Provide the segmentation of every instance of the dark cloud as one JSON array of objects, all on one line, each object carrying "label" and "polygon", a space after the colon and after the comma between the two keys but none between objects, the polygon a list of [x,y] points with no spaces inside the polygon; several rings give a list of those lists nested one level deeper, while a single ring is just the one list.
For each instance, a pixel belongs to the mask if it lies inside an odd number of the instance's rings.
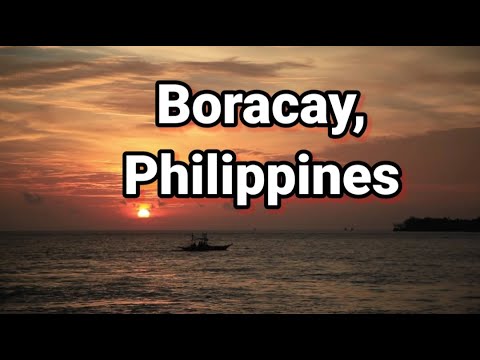
[{"label": "dark cloud", "polygon": [[435,72],[429,71],[425,67],[418,71],[415,75],[415,80],[418,81],[433,84],[439,84],[467,86],[476,86],[480,85],[480,70],[475,69],[463,70],[452,69],[452,72],[439,71]]},{"label": "dark cloud", "polygon": [[[22,89],[22,95],[38,100],[38,89],[51,89],[74,84],[85,94],[97,94],[84,97],[81,102],[103,111],[145,115],[154,113],[154,81],[163,77],[179,77],[198,86],[210,86],[207,80],[215,76],[216,82],[221,83],[222,79],[243,78],[275,78],[284,70],[305,69],[312,68],[311,64],[289,61],[266,63],[259,63],[231,58],[218,61],[152,62],[136,56],[123,56],[116,54],[99,54],[95,52],[89,57],[75,49],[68,55],[68,49],[61,50],[62,56],[56,57],[45,56],[50,52],[56,53],[60,49],[21,49],[16,57],[9,48],[9,55],[0,53],[0,89]],[[37,54],[38,59],[30,54]]]},{"label": "dark cloud", "polygon": [[[97,107],[111,111],[129,114],[136,114],[149,115],[154,114],[155,110],[154,94],[154,90],[152,86],[153,81],[145,84],[144,90],[134,92],[130,91],[125,92],[123,91],[118,91],[115,96],[97,99],[87,100],[88,104],[94,105]],[[153,119],[151,125],[155,126]],[[146,124],[142,123],[140,125],[146,126]],[[137,125],[138,128],[143,127]]]},{"label": "dark cloud", "polygon": [[291,69],[305,69],[312,68],[312,65],[304,63],[288,61],[272,63],[266,63],[264,64],[237,60],[236,58],[232,58],[221,61],[201,62],[196,62],[190,61],[177,63],[176,67],[180,70],[189,69],[197,71],[216,72],[228,73],[233,75],[253,77],[273,77],[277,75],[279,71]]},{"label": "dark cloud", "polygon": [[110,57],[88,62],[74,62],[68,61],[60,62],[44,63],[34,62],[30,64],[20,65],[11,65],[9,61],[15,62],[15,58],[9,59],[1,64],[8,69],[4,70],[3,79],[0,80],[0,87],[10,88],[21,87],[33,87],[42,88],[51,87],[60,84],[69,83],[81,80],[98,78],[102,77],[123,76],[129,75],[149,77],[155,78],[159,74],[163,73],[163,66],[150,63],[135,57]]},{"label": "dark cloud", "polygon": [[[234,58],[220,61],[206,62],[189,61],[185,62],[153,63],[134,56],[109,56],[97,58],[86,61],[58,60],[51,61],[42,60],[37,62],[31,59],[8,55],[10,56],[0,56],[0,87],[8,88],[23,87],[33,87],[44,88],[66,83],[71,83],[79,80],[100,78],[104,80],[110,77],[112,83],[121,82],[123,77],[129,76],[129,81],[134,83],[145,82],[152,90],[152,82],[167,71],[188,74],[201,72],[218,73],[225,73],[231,75],[254,77],[275,77],[279,71],[291,69],[311,68],[311,65],[298,62],[289,61],[273,63],[258,63],[238,60]],[[114,106],[124,105],[122,102],[110,104]]]},{"label": "dark cloud", "polygon": [[186,204],[175,202],[170,202],[164,201],[160,199],[157,200],[158,207],[177,208],[183,207]]},{"label": "dark cloud", "polygon": [[[444,102],[437,104],[432,104],[424,101],[424,98],[413,96],[409,97],[392,95],[381,99],[377,99],[377,103],[381,104],[381,106],[389,111],[395,111],[391,118],[385,116],[380,119],[374,119],[386,124],[393,123],[391,129],[399,117],[404,119],[401,123],[409,122],[412,130],[420,125],[431,124],[427,127],[441,129],[443,127],[449,128],[478,126],[480,117],[480,108],[474,98],[470,98],[466,95],[460,99],[445,98]],[[459,106],[468,107],[470,111],[458,111]]]},{"label": "dark cloud", "polygon": [[0,48],[0,58],[7,58],[15,57],[20,62],[32,63],[33,62],[40,62],[44,63],[48,62],[71,61],[91,61],[110,54],[111,55],[113,51],[109,49],[105,49],[100,47],[46,47],[24,46],[17,46],[13,47],[8,47]]},{"label": "dark cloud", "polygon": [[[391,86],[408,85],[412,92],[419,88],[434,86],[439,86],[440,88],[455,87],[476,87],[480,85],[480,71],[478,67],[458,55],[455,59],[449,59],[448,62],[443,59],[437,59],[434,53],[426,53],[422,54],[429,59],[415,58],[395,65],[395,72],[387,69],[382,71],[388,78],[392,80]],[[431,88],[433,94],[437,93],[439,89]],[[477,58],[477,65],[480,60],[480,55]]]},{"label": "dark cloud", "polygon": [[76,61],[26,61],[22,60],[16,61],[11,61],[13,60],[11,56],[6,57],[4,56],[0,56],[0,76],[4,77],[35,72],[61,72],[62,70],[72,68],[72,69],[83,66],[87,63],[84,62]]},{"label": "dark cloud", "polygon": [[183,203],[173,202],[166,202],[160,199],[158,199],[157,202],[158,207],[160,208],[164,207],[169,208],[177,208],[184,207],[184,205]]},{"label": "dark cloud", "polygon": [[271,155],[273,154],[265,152],[259,150],[240,148],[233,148],[232,151],[233,151],[238,155],[261,156],[259,157],[262,157]]},{"label": "dark cloud", "polygon": [[329,160],[333,159],[339,162],[344,163],[356,160],[361,160],[371,164],[384,160],[395,161],[404,171],[408,184],[457,185],[459,190],[464,186],[473,186],[480,190],[480,168],[476,166],[480,152],[480,127],[470,128],[433,131],[424,134],[411,136],[391,137],[372,139],[364,143],[342,144],[338,146],[329,147],[320,153],[314,154],[314,158],[320,160]]},{"label": "dark cloud", "polygon": [[0,156],[0,162],[2,165],[0,168],[0,187],[11,188],[15,188],[20,183],[26,186],[33,186],[39,191],[48,191],[61,192],[66,195],[91,196],[118,196],[121,192],[121,174],[104,172],[93,172],[89,173],[76,167],[69,168],[57,163],[50,163],[47,161],[29,163],[27,160],[22,163],[10,162],[2,161]]},{"label": "dark cloud", "polygon": [[[454,184],[480,187],[480,168],[473,166],[477,161],[477,157],[480,152],[480,127],[435,131],[409,136],[395,136],[371,138],[366,142],[341,144],[327,147],[321,152],[316,152],[312,149],[314,159],[318,161],[333,160],[343,163],[359,160],[372,164],[384,160],[390,160],[396,162],[405,172],[409,183],[422,184],[452,185]],[[260,157],[264,159],[279,161],[286,160],[295,163],[294,154],[279,154],[241,148],[234,148],[235,154],[250,158]]]},{"label": "dark cloud", "polygon": [[480,59],[480,47],[476,46],[471,47],[455,46],[451,46],[447,47],[436,47],[432,49],[432,52],[440,58],[444,58],[457,59],[461,58],[466,60],[470,60],[476,62]]},{"label": "dark cloud", "polygon": [[257,159],[261,158],[270,161],[294,161],[295,153],[283,154],[285,153],[278,153],[266,152],[259,150],[255,149],[235,148],[231,150],[234,151],[237,156],[241,156],[250,159]]},{"label": "dark cloud", "polygon": [[23,197],[25,201],[29,204],[39,204],[43,202],[43,197],[36,193],[30,192],[23,192]]},{"label": "dark cloud", "polygon": [[[60,148],[63,151],[73,151],[78,149],[87,148],[91,143],[83,139],[75,138],[72,136],[68,138],[66,136],[62,137],[56,136],[42,136],[44,137],[29,139],[17,139],[5,140],[0,142],[0,157],[9,154],[19,156],[19,154],[44,154],[49,151],[58,151]],[[33,129],[32,133],[36,132]],[[39,130],[40,134],[43,131]]]},{"label": "dark cloud", "polygon": [[1,137],[12,136],[20,136],[37,135],[41,135],[50,134],[50,132],[40,129],[35,128],[31,125],[29,121],[25,120],[9,121],[0,119],[0,127]]}]

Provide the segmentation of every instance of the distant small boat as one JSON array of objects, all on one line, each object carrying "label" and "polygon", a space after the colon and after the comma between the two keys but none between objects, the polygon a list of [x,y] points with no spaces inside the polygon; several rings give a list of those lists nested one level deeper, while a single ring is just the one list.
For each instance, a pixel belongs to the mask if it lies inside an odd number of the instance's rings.
[{"label": "distant small boat", "polygon": [[203,233],[201,238],[197,238],[195,239],[193,233],[191,242],[192,241],[190,245],[188,246],[179,247],[181,250],[186,251],[223,251],[228,249],[232,244],[224,245],[210,245],[208,244],[208,240],[207,233]]}]

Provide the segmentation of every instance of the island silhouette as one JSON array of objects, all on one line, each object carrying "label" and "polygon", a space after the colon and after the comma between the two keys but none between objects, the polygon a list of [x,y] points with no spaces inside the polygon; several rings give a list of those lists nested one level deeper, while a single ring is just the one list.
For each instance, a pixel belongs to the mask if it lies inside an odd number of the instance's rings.
[{"label": "island silhouette", "polygon": [[393,231],[432,231],[455,232],[480,232],[480,217],[473,219],[451,219],[446,217],[442,218],[430,218],[432,217],[418,218],[413,216],[400,223],[394,224]]}]

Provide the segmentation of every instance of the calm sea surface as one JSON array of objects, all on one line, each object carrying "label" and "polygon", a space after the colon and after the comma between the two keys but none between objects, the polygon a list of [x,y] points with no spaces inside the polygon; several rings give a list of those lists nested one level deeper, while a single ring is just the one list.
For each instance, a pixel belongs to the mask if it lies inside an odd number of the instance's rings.
[{"label": "calm sea surface", "polygon": [[77,233],[0,233],[0,313],[31,313],[266,313],[373,313],[382,312],[405,313],[480,313],[480,234],[438,233],[249,233],[208,233],[212,244],[234,243],[228,251],[195,253],[173,251],[177,246],[189,244],[189,233]]}]

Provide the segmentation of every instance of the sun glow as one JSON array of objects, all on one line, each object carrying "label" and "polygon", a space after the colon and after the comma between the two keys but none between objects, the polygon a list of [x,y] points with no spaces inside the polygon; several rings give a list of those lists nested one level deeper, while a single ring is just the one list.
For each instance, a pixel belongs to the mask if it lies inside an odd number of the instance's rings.
[{"label": "sun glow", "polygon": [[140,218],[149,218],[150,216],[150,212],[149,210],[145,208],[142,208],[138,210],[137,215]]}]

